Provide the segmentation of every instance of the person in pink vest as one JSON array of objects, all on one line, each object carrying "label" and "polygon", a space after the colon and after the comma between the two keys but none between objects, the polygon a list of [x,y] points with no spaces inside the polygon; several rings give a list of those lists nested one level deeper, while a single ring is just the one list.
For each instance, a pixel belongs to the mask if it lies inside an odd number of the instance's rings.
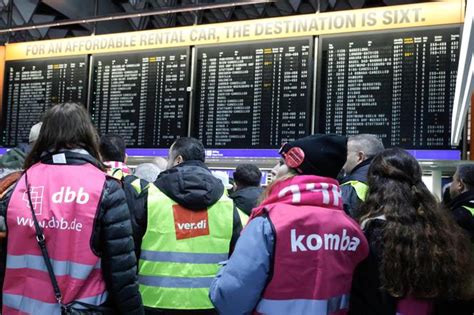
[{"label": "person in pink vest", "polygon": [[[6,267],[2,293],[2,314],[61,314],[63,308],[89,309],[116,314],[143,314],[144,310],[138,288],[136,272],[136,260],[129,213],[123,191],[117,181],[106,176],[104,167],[99,159],[97,135],[88,114],[83,106],[73,103],[52,106],[45,114],[39,138],[25,161],[25,171],[13,190],[2,203],[1,214],[6,217],[7,229],[7,244]],[[48,272],[49,262],[53,272]]]},{"label": "person in pink vest", "polygon": [[441,206],[422,181],[422,171],[416,159],[403,149],[393,148],[384,151],[376,156],[368,170],[368,182],[369,190],[365,202],[361,206],[361,224],[370,245],[370,255],[356,269],[352,288],[349,315],[386,315],[473,314],[472,302],[464,304],[459,301],[472,295],[468,287],[472,289],[473,277],[472,249],[468,238],[450,216],[449,212]]},{"label": "person in pink vest", "polygon": [[368,244],[358,224],[345,214],[339,186],[336,178],[346,159],[347,149],[347,139],[341,136],[316,134],[286,144],[280,149],[281,161],[274,169],[276,179],[263,194],[267,196],[260,205],[252,211],[251,220],[243,231],[230,258],[215,278],[210,289],[210,297],[217,310],[222,314],[280,314],[284,315],[313,314],[320,315],[325,314],[338,315],[347,313],[352,279],[354,269],[368,254]]}]

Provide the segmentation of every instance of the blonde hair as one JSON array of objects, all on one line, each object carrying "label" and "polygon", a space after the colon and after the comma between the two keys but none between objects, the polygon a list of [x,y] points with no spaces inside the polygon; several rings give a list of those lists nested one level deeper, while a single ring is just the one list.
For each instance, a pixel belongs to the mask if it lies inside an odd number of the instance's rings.
[{"label": "blonde hair", "polygon": [[283,181],[298,175],[294,169],[289,168],[289,172],[279,178],[277,178],[268,185],[259,197],[257,201],[257,205],[261,205],[264,200],[267,199],[271,192],[271,191],[276,184]]}]

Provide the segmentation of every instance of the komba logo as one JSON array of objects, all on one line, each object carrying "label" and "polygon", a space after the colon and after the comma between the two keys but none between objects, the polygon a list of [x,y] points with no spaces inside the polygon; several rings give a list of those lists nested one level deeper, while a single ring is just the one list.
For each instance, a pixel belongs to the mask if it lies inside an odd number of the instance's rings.
[{"label": "komba logo", "polygon": [[346,229],[341,230],[343,235],[326,233],[322,235],[316,234],[311,234],[307,235],[301,234],[302,235],[297,235],[296,229],[291,229],[291,252],[306,251],[317,251],[321,249],[327,250],[342,251],[356,251],[360,243],[360,239],[356,237],[352,237],[348,235]]}]

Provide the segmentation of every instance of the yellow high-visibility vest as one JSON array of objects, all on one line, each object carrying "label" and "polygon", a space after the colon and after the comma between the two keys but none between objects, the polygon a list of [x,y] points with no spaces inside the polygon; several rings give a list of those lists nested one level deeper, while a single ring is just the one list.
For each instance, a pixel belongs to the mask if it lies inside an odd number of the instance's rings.
[{"label": "yellow high-visibility vest", "polygon": [[154,308],[184,310],[203,309],[210,309],[214,308],[208,296],[210,284],[220,268],[219,262],[227,260],[233,231],[233,201],[225,194],[213,205],[207,209],[199,211],[186,210],[151,183],[148,187],[148,209],[147,230],[142,241],[139,263],[139,284],[144,306]]}]

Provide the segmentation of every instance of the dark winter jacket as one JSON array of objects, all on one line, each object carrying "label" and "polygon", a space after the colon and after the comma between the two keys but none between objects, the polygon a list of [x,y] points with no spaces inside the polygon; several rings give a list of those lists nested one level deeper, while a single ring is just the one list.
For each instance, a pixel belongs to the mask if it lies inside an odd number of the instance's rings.
[{"label": "dark winter jacket", "polygon": [[359,207],[361,200],[359,199],[355,190],[351,185],[343,184],[352,181],[358,181],[363,183],[367,183],[367,175],[370,164],[373,159],[367,159],[356,166],[352,171],[352,172],[343,178],[340,183],[341,184],[340,188],[341,188],[342,197],[344,204],[344,211],[353,218],[358,218],[360,214],[359,211]]},{"label": "dark winter jacket", "polygon": [[381,288],[379,265],[381,263],[383,251],[383,231],[387,221],[383,220],[373,219],[367,226],[364,233],[368,241],[370,250],[369,255],[364,261],[357,266],[354,274],[350,299],[349,315],[395,315],[396,311],[397,301]]},{"label": "dark winter jacket", "polygon": [[237,207],[248,215],[250,215],[252,210],[257,204],[258,199],[263,191],[263,187],[250,186],[239,189],[228,196],[233,199]]},{"label": "dark winter jacket", "polygon": [[474,242],[474,214],[464,207],[465,206],[470,208],[474,208],[474,191],[466,191],[453,199],[449,204],[449,208],[456,221],[469,235]]},{"label": "dark winter jacket", "polygon": [[[148,194],[148,182],[145,181],[133,175],[125,175],[121,180],[123,190],[124,190],[127,202],[128,208],[130,212],[131,220],[134,242],[135,252],[137,259],[137,261],[140,256],[140,251],[141,241],[146,231],[146,216],[145,219],[145,225],[140,224],[143,220],[142,216],[146,214]],[[139,190],[132,183],[138,179],[139,185]]]},{"label": "dark winter jacket", "polygon": [[[109,295],[106,305],[113,307],[118,314],[144,314],[141,296],[138,289],[137,275],[137,261],[135,256],[129,212],[125,198],[124,192],[121,188],[121,184],[117,180],[107,177],[102,194],[100,205],[97,211],[94,229],[90,244],[93,251],[101,258],[102,270]],[[98,165],[97,161],[88,154],[65,151],[66,160],[68,165],[79,165],[87,163]],[[4,217],[7,213],[8,205],[11,196],[10,192],[2,201],[0,205],[0,215]],[[51,155],[46,155],[41,161],[46,164],[53,164]],[[6,260],[6,241],[2,247],[2,260]]]},{"label": "dark winter jacket", "polygon": [[[211,206],[219,200],[224,192],[224,187],[221,181],[213,176],[205,164],[199,161],[186,161],[178,165],[161,173],[154,184],[167,196],[185,208],[192,210],[200,210],[205,209]],[[175,310],[164,310],[149,308],[145,308],[146,314],[165,314],[169,315],[176,314],[201,314],[205,315],[216,314],[215,310],[189,310],[185,311]],[[232,252],[242,229],[242,225],[236,208],[234,206],[233,229],[233,233],[230,245],[229,252]],[[137,214],[145,228],[142,230],[146,231],[147,214]]]}]

